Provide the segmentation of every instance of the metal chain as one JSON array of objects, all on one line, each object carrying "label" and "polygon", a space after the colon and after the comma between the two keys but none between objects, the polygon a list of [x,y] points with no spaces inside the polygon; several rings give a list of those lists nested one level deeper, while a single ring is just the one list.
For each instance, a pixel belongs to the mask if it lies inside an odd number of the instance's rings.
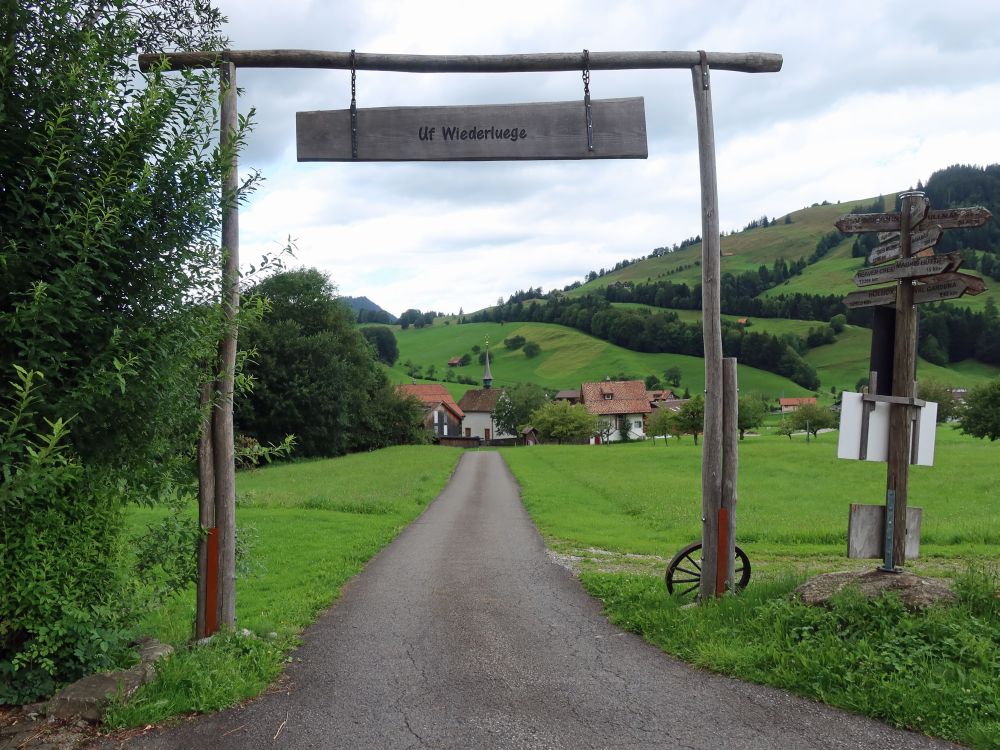
[{"label": "metal chain", "polygon": [[356,93],[356,53],[353,48],[350,53],[351,83],[351,99],[350,110],[351,132],[352,158],[358,158],[357,131],[357,116]]},{"label": "metal chain", "polygon": [[584,101],[586,117],[587,137],[587,144],[588,152],[594,152],[593,135],[593,125],[591,101],[589,85],[590,81],[590,70],[589,65],[590,61],[588,49],[583,49],[583,68],[582,77],[584,85]]}]

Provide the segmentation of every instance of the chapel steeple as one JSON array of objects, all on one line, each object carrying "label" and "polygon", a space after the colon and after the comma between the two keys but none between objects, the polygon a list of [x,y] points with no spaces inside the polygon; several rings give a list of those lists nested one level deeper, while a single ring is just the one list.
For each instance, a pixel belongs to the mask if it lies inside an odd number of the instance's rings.
[{"label": "chapel steeple", "polygon": [[485,354],[485,364],[483,376],[483,385],[484,389],[490,389],[491,387],[493,377],[491,373],[490,366],[488,345],[488,341],[487,339]]}]

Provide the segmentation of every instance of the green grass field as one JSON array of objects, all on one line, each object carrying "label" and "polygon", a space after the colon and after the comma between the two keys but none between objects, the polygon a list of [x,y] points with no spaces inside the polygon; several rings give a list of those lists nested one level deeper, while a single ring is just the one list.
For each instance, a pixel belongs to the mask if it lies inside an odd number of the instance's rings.
[{"label": "green grass field", "polygon": [[[665,447],[663,441],[604,446],[549,446],[501,449],[521,486],[524,502],[546,539],[556,548],[566,550],[594,547],[613,552],[669,557],[683,545],[700,537],[701,451],[688,436]],[[790,439],[775,435],[749,437],[740,443],[737,540],[753,559],[833,559],[846,555],[847,518],[850,503],[882,503],[885,492],[885,464],[836,459],[837,432],[830,432],[807,444],[801,435]],[[910,479],[910,505],[924,508],[921,565],[949,567],[948,559],[1000,558],[1000,515],[996,511],[1000,481],[1000,445],[964,437],[948,425],[938,429],[935,467],[912,467]]]}]

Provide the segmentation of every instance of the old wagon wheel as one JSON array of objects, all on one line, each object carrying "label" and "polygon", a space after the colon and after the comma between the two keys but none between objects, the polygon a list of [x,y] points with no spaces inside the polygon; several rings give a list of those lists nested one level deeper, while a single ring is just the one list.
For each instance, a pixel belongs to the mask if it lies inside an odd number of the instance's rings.
[{"label": "old wagon wheel", "polygon": [[[680,550],[673,558],[668,565],[665,576],[668,593],[684,597],[697,594],[701,578],[701,543],[697,542],[688,545]],[[747,586],[751,576],[751,567],[748,557],[740,547],[735,546],[735,588],[738,592]]]}]

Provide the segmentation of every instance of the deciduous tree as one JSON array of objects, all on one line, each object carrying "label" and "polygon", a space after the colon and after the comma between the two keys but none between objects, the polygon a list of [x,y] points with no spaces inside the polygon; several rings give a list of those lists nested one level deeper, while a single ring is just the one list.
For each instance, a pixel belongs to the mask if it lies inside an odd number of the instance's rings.
[{"label": "deciduous tree", "polygon": [[961,424],[961,432],[979,438],[989,438],[992,442],[1000,437],[1000,378],[988,383],[977,386],[969,390],[959,413]]}]

